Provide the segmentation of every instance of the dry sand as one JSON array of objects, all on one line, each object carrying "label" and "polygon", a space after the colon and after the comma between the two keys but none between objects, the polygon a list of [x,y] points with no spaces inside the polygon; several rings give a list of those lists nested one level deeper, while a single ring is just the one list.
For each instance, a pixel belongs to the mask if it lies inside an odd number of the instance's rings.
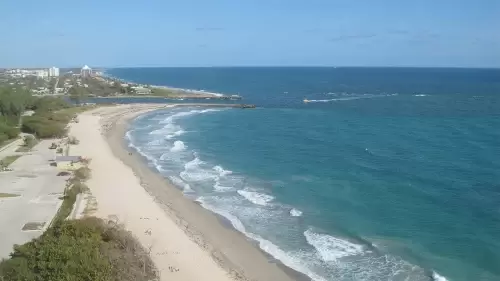
[{"label": "dry sand", "polygon": [[127,121],[140,114],[153,110],[168,107],[164,105],[154,105],[134,104],[100,108],[81,114],[78,123],[72,125],[70,134],[75,136],[80,140],[80,144],[71,149],[71,153],[91,158],[92,178],[88,181],[88,185],[99,206],[94,215],[106,219],[116,219],[135,235],[150,252],[152,258],[161,273],[161,280],[217,281],[232,280],[285,281],[295,280],[300,277],[267,256],[243,235],[230,228],[218,217],[184,196],[180,190],[173,186],[160,175],[149,169],[142,158],[125,146],[123,138],[128,126]]}]

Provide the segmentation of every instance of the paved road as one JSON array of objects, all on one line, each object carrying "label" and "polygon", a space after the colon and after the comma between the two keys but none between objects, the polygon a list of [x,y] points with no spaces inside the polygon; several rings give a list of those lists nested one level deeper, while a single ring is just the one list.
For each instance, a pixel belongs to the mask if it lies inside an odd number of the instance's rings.
[{"label": "paved road", "polygon": [[[15,170],[11,172],[0,172],[0,192],[20,195],[19,197],[7,198],[0,198],[0,258],[6,258],[12,250],[13,244],[22,244],[41,235],[44,229],[50,222],[57,211],[62,201],[59,198],[63,193],[66,181],[68,177],[63,177],[57,176],[58,169],[49,165],[49,160],[54,159],[54,150],[47,149],[53,141],[45,140],[39,143],[30,153],[23,156],[9,166]],[[22,231],[26,223],[37,223],[45,225],[39,230]]]}]

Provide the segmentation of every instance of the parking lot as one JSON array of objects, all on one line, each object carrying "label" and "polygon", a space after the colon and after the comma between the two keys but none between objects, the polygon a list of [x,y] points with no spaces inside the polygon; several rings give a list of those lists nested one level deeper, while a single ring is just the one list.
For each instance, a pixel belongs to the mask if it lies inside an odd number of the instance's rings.
[{"label": "parking lot", "polygon": [[57,168],[49,165],[50,160],[54,159],[55,151],[48,149],[52,141],[46,140],[40,142],[32,151],[22,156],[9,166],[14,171],[0,172],[0,193],[9,195],[9,197],[0,197],[0,258],[7,258],[11,252],[14,244],[23,244],[41,235],[43,231],[50,223],[62,202],[60,198],[63,194],[66,182],[69,176],[56,176],[59,172]]}]

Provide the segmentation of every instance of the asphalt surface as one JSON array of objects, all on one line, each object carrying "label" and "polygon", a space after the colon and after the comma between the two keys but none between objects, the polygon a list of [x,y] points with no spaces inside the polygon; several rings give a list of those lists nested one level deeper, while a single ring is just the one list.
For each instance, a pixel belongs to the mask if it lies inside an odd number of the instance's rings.
[{"label": "asphalt surface", "polygon": [[[52,142],[51,140],[46,140],[40,142],[32,151],[22,156],[9,166],[14,171],[6,172],[0,172],[0,193],[16,194],[20,196],[8,198],[0,198],[0,258],[8,258],[14,244],[23,244],[41,235],[46,228],[47,228],[62,202],[59,198],[63,195],[67,177],[57,176],[58,169],[49,165],[51,159],[54,159],[55,151],[48,148]],[[35,230],[22,230],[26,223],[35,226]],[[2,151],[1,155],[8,156],[6,151]],[[13,150],[9,147],[9,151]]]}]

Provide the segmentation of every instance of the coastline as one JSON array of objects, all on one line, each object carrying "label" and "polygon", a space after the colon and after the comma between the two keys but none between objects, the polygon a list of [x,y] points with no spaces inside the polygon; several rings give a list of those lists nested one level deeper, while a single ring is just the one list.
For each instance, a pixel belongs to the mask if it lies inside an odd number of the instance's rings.
[{"label": "coastline", "polygon": [[[115,77],[105,72],[98,76],[104,79],[108,79],[112,81],[118,81],[122,83],[129,84],[137,85],[147,87],[152,89],[163,90],[171,92],[174,94],[173,99],[184,99],[182,98],[191,99],[209,99],[232,100],[240,100],[241,96],[234,94],[225,94],[194,89],[181,88],[164,85],[156,85],[141,83],[136,82]],[[154,97],[158,97],[158,95],[150,95]]]},{"label": "coastline", "polygon": [[[197,203],[184,196],[182,192],[161,175],[148,167],[142,156],[128,148],[124,140],[124,136],[129,127],[129,122],[137,116],[151,111],[176,106],[174,105],[147,105],[133,104],[98,109],[82,114],[81,117],[99,119],[102,127],[101,133],[107,143],[107,148],[114,158],[126,166],[140,184],[142,192],[146,191],[150,200],[150,204],[160,208],[165,216],[189,241],[194,242],[197,247],[213,265],[206,261],[205,268],[209,267],[215,274],[209,278],[203,271],[203,280],[221,280],[217,269],[230,274],[227,280],[253,280],[272,281],[310,280],[309,278],[287,267],[262,251],[256,243],[234,229],[226,220],[204,208]],[[195,261],[175,265],[183,271],[195,268],[197,272],[202,270],[198,261],[201,257],[199,252]],[[164,263],[168,261],[152,256],[155,263]],[[186,277],[178,280],[200,280],[199,277],[193,278]],[[89,187],[93,190],[99,187],[89,182]],[[158,268],[165,270],[166,264],[157,264]],[[131,229],[135,235],[142,235],[139,231]],[[130,219],[126,219],[125,227],[128,229]],[[169,237],[156,237],[155,239],[167,240]],[[165,241],[165,243],[174,243],[177,241]],[[196,257],[196,252],[188,254]],[[98,202],[103,201],[96,195]],[[105,215],[105,211],[99,215]],[[217,264],[216,269],[212,267]]]}]

